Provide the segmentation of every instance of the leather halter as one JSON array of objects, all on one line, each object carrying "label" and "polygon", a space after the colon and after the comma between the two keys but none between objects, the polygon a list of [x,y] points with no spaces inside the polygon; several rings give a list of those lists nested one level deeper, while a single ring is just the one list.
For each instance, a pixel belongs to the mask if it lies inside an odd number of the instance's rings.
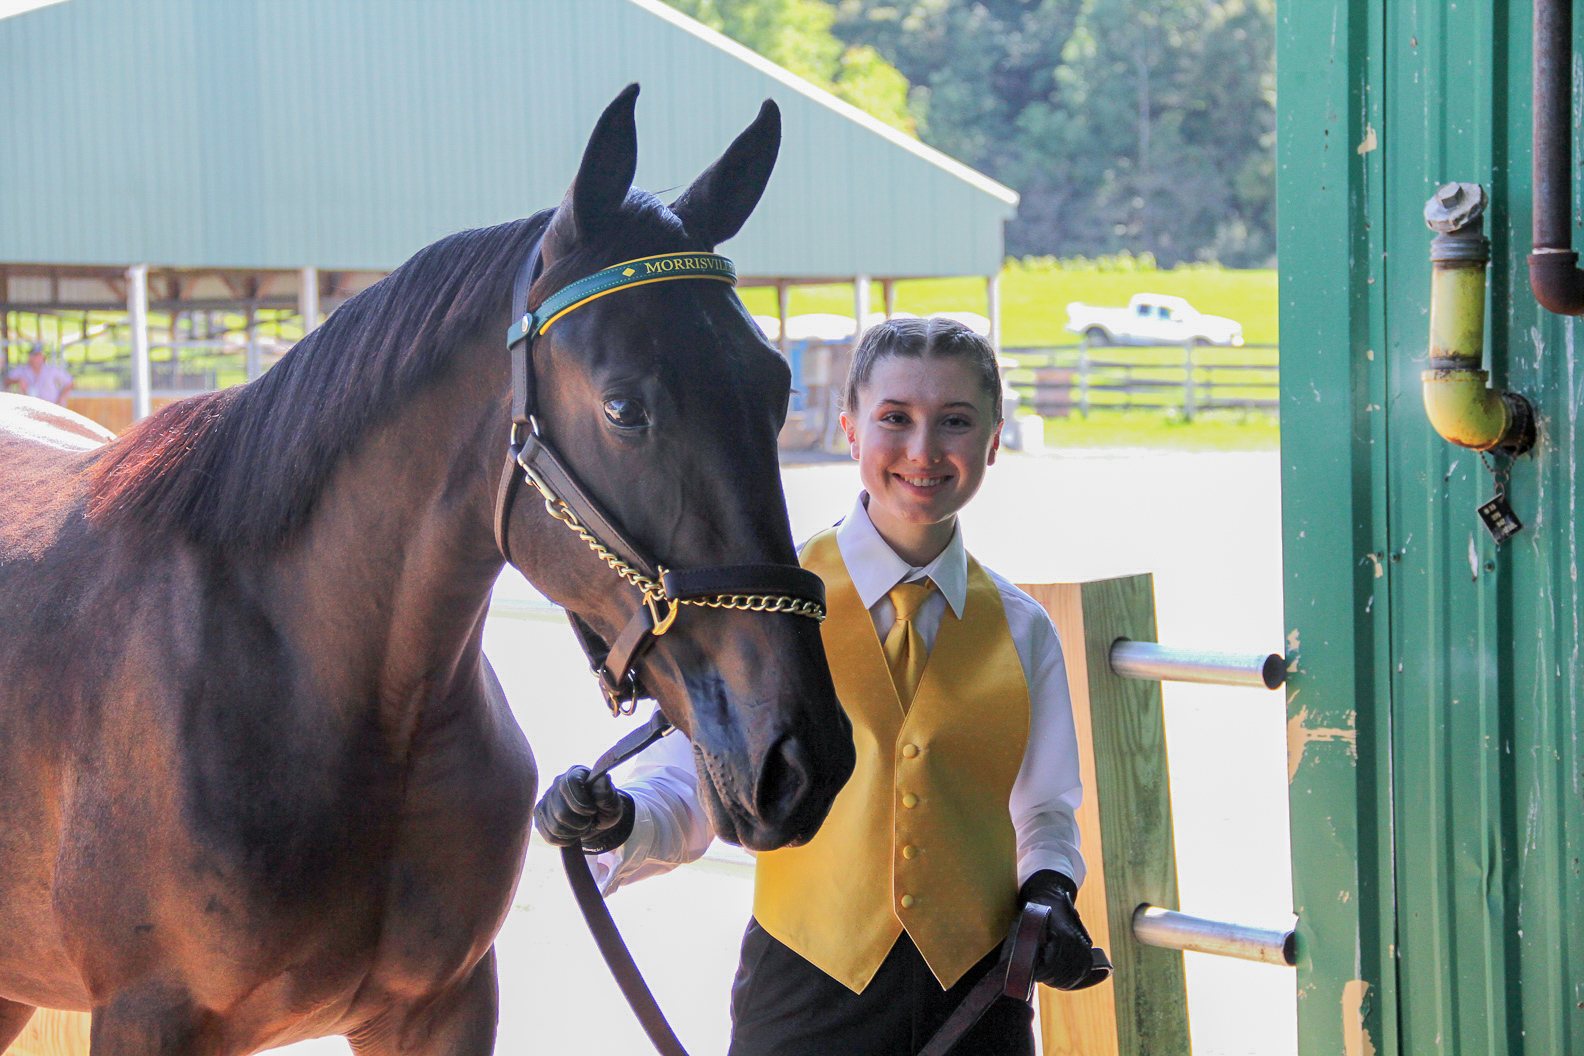
[{"label": "leather halter", "polygon": [[495,506],[495,536],[501,555],[510,563],[509,535],[510,517],[518,488],[525,479],[540,493],[548,513],[578,535],[619,577],[641,593],[640,603],[614,642],[607,644],[576,614],[568,614],[613,714],[631,714],[638,699],[649,695],[637,677],[636,664],[654,638],[668,632],[682,605],[788,613],[820,620],[824,618],[824,585],[818,576],[796,565],[752,564],[669,570],[649,557],[594,500],[544,435],[539,422],[533,342],[566,314],[591,301],[629,287],[687,279],[735,282],[735,270],[729,259],[709,253],[672,253],[626,261],[574,282],[549,296],[534,312],[528,309],[529,291],[540,267],[542,242],[537,242],[524,260],[513,291],[513,323],[506,335],[513,382],[511,435]]}]

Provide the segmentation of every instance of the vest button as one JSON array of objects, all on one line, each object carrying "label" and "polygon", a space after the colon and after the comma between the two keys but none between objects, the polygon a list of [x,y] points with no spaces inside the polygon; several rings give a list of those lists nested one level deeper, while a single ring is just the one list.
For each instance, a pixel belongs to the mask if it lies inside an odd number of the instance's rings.
[{"label": "vest button", "polygon": [[907,758],[913,758],[917,756],[919,752],[919,748],[915,745],[911,744],[906,744],[902,749],[902,755]]},{"label": "vest button", "polygon": [[901,896],[900,903],[903,908],[911,908],[915,903],[915,897],[909,894]]},{"label": "vest button", "polygon": [[902,796],[902,802],[905,807],[910,809],[916,807],[918,803],[918,797],[910,793]]},{"label": "vest button", "polygon": [[917,856],[919,849],[912,845],[907,845],[902,848],[902,854],[904,858],[911,859]]}]

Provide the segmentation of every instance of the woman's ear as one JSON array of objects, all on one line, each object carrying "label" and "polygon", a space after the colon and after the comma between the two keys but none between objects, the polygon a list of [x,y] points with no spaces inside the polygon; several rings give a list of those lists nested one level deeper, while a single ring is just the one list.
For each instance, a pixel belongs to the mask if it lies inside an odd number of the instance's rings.
[{"label": "woman's ear", "polygon": [[847,412],[843,411],[839,417],[840,424],[848,440],[850,455],[854,460],[858,460],[860,456],[859,444],[856,429],[856,424]]},{"label": "woman's ear", "polygon": [[997,456],[1001,443],[1001,438],[1004,424],[1003,420],[996,420],[986,462],[987,467],[995,464]]}]

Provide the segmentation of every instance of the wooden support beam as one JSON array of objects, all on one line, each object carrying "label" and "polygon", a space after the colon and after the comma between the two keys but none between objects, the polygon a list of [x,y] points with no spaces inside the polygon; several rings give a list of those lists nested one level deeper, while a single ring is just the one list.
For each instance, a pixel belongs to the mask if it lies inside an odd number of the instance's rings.
[{"label": "wooden support beam", "polygon": [[151,371],[149,354],[147,264],[138,264],[128,268],[128,310],[131,335],[131,380],[133,395],[133,421],[141,420],[151,413]]},{"label": "wooden support beam", "polygon": [[1002,346],[1001,319],[1000,274],[986,277],[987,315],[990,327],[989,341],[994,351],[999,354]]},{"label": "wooden support beam", "polygon": [[1184,964],[1181,952],[1142,946],[1132,938],[1131,916],[1140,903],[1178,909],[1174,842],[1160,683],[1119,678],[1110,669],[1109,652],[1117,638],[1156,641],[1152,576],[1140,575],[1087,583],[1022,585],[1050,613],[1062,641],[1078,737],[1085,796],[1078,818],[1088,876],[1078,896],[1078,908],[1096,944],[1108,949],[1116,970],[1110,982],[1071,995],[1040,987],[1040,1020],[1045,1056],[1188,1056],[1190,1049]]},{"label": "wooden support beam", "polygon": [[779,325],[778,350],[784,360],[789,360],[789,347],[787,333],[787,322],[789,314],[789,303],[790,285],[785,281],[777,281],[776,285],[777,297],[777,310]]},{"label": "wooden support beam", "polygon": [[866,326],[866,318],[870,312],[871,300],[871,281],[868,275],[860,275],[854,278],[854,309],[856,321],[855,338],[861,338]]},{"label": "wooden support beam", "polygon": [[305,267],[300,270],[299,281],[299,314],[305,336],[319,325],[320,309],[320,282],[318,269],[314,267]]},{"label": "wooden support beam", "polygon": [[2,1056],[87,1056],[89,1049],[90,1013],[61,1011],[40,1008],[36,1011],[20,1034]]},{"label": "wooden support beam", "polygon": [[249,301],[245,308],[246,351],[245,372],[248,382],[254,380],[262,374],[261,352],[258,340],[257,302]]}]

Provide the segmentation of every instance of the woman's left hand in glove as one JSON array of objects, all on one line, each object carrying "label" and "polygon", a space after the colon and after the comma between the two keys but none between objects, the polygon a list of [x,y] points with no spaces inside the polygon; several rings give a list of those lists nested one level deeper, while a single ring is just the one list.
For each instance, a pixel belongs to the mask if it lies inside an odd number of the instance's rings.
[{"label": "woman's left hand in glove", "polygon": [[1079,916],[1074,903],[1078,886],[1068,877],[1054,870],[1041,870],[1032,875],[1020,888],[1020,904],[1038,903],[1050,907],[1046,928],[1035,963],[1034,976],[1036,981],[1061,990],[1074,990],[1097,984],[1109,975],[1109,967],[1099,969],[1091,939]]}]

